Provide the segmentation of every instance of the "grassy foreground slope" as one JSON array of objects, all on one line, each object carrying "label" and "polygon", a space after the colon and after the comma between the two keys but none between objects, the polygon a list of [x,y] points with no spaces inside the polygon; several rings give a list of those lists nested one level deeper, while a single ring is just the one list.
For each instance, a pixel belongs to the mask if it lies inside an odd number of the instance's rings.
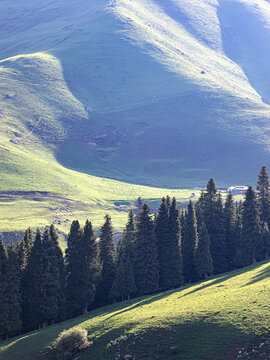
[{"label": "grassy foreground slope", "polygon": [[35,359],[57,336],[60,331],[76,326],[81,326],[87,329],[90,335],[95,337],[93,344],[75,359],[115,359],[118,350],[110,350],[106,348],[109,342],[124,334],[138,334],[138,336],[131,335],[126,343],[120,347],[121,356],[128,354],[135,355],[137,359],[166,359],[199,360],[236,359],[236,348],[246,343],[260,341],[270,332],[270,310],[269,299],[270,277],[270,261],[220,276],[214,277],[207,281],[202,282],[176,290],[150,296],[135,299],[102,308],[92,312],[87,315],[48,328],[37,332],[30,333],[18,338],[12,339],[1,344],[0,352],[1,360],[24,360]]}]

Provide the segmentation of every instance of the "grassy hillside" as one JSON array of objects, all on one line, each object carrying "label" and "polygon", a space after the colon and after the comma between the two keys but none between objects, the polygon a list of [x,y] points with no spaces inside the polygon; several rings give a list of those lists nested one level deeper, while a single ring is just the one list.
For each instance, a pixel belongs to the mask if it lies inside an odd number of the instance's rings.
[{"label": "grassy hillside", "polygon": [[[58,113],[66,109],[60,118],[55,119],[55,111],[47,121],[50,130],[65,130],[54,150],[54,155],[60,164],[77,171],[147,185],[167,187],[182,187],[203,184],[212,175],[223,185],[238,182],[253,182],[258,170],[258,163],[269,163],[269,145],[270,90],[267,80],[269,72],[270,48],[268,44],[270,17],[270,3],[258,0],[216,1],[171,0],[167,2],[138,0],[90,1],[81,0],[74,4],[59,0],[49,3],[45,1],[23,3],[17,0],[11,3],[6,0],[1,2],[1,21],[0,59],[4,59],[21,54],[46,53],[54,57],[62,68],[62,76],[71,94],[67,94],[68,99],[61,98],[52,90],[45,99],[40,88],[32,86],[32,93],[47,107],[53,105]],[[14,106],[14,117],[19,118],[20,114],[33,108],[28,101]],[[21,62],[21,70],[26,81],[31,81],[28,65]],[[4,114],[9,104],[5,101],[1,109]],[[50,84],[52,88],[58,85],[54,77]],[[51,71],[45,67],[38,70],[47,73]]]},{"label": "grassy hillside", "polygon": [[[270,116],[268,76],[269,72],[270,50],[268,43],[270,23],[270,3],[258,0],[216,1],[172,0],[168,1],[120,0],[112,1],[100,0],[69,2],[58,0],[50,2],[44,0],[27,2],[2,0],[0,24],[0,159],[0,231],[23,230],[27,225],[43,226],[49,222],[56,222],[61,230],[67,231],[71,219],[91,217],[99,227],[105,211],[113,215],[116,229],[120,229],[126,218],[126,212],[138,196],[154,201],[169,192],[165,188],[181,188],[204,185],[212,175],[217,181],[218,186],[249,183],[254,183],[260,166],[264,163],[269,166],[269,120]],[[193,190],[170,191],[182,202],[187,202]],[[136,186],[105,179],[111,179],[149,186]]]},{"label": "grassy hillside", "polygon": [[[127,218],[127,211],[132,208],[138,196],[151,202],[154,207],[158,207],[158,202],[161,197],[170,194],[186,204],[194,190],[169,190],[129,184],[92,176],[67,169],[58,162],[54,154],[60,143],[72,132],[73,139],[82,139],[82,144],[87,144],[88,138],[95,130],[94,125],[90,124],[83,106],[70,92],[64,79],[60,62],[50,55],[40,53],[30,55],[24,55],[10,58],[0,62],[0,87],[1,91],[0,108],[4,110],[0,126],[1,130],[0,163],[1,173],[0,204],[1,208],[0,223],[0,231],[22,230],[28,226],[44,226],[54,221],[60,230],[67,232],[71,221],[78,218],[85,222],[87,217],[94,220],[94,226],[100,226],[106,212],[112,215],[116,230],[121,229]],[[75,156],[74,149],[70,149],[69,154]]]},{"label": "grassy hillside", "polygon": [[[91,336],[95,336],[93,343],[88,349],[80,353],[77,359],[114,359],[119,351],[122,356],[127,354],[136,355],[136,359],[153,359],[212,360],[221,359],[225,360],[237,358],[239,347],[244,347],[265,341],[265,336],[269,337],[270,311],[269,301],[270,271],[270,262],[265,262],[257,265],[212,278],[207,281],[160,294],[139,298],[105,307],[92,312],[87,315],[48,328],[40,331],[27,334],[19,338],[11,339],[1,344],[0,353],[1,360],[22,360],[35,359],[57,335],[61,331],[78,325],[86,328]],[[127,342],[123,341],[118,350],[117,346],[106,348],[111,341],[125,334],[129,336]],[[253,352],[252,359],[257,359]],[[266,360],[266,356],[258,358]]]}]

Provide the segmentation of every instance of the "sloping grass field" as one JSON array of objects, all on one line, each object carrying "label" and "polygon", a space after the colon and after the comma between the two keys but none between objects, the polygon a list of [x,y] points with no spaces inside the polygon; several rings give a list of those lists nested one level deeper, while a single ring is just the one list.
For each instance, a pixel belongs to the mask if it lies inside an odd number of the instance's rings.
[{"label": "sloping grass field", "polygon": [[[270,306],[269,302],[270,288],[270,265],[268,261],[226,274],[214,277],[202,282],[175,290],[135,299],[98,309],[78,318],[12,339],[1,343],[0,354],[1,360],[33,360],[38,358],[63,329],[80,326],[88,330],[89,335],[94,337],[93,344],[76,356],[78,360],[91,359],[96,360],[115,359],[120,352],[120,359],[127,354],[135,355],[137,360],[147,359],[216,360],[227,360],[236,359],[239,354],[238,349],[248,344],[255,345],[269,340],[270,322]],[[110,342],[125,334],[128,340],[120,341],[119,345],[107,346]],[[255,352],[249,359],[257,359]],[[259,359],[269,359],[269,354]]]},{"label": "sloping grass field", "polygon": [[[167,2],[138,0],[93,1],[80,0],[75,3],[58,0],[49,2],[44,0],[23,2],[3,0],[0,5],[0,143],[0,231],[24,230],[27,226],[44,226],[53,221],[61,231],[67,232],[71,221],[76,218],[84,222],[88,216],[98,228],[106,212],[112,215],[115,229],[120,231],[126,220],[126,213],[139,195],[157,206],[158,199],[166,194],[174,195],[181,203],[186,203],[194,191],[183,189],[205,185],[210,177],[214,177],[219,187],[237,184],[254,184],[261,164],[269,165],[269,121],[270,115],[268,79],[270,55],[269,44],[270,4],[256,0],[216,1],[172,0]],[[166,190],[166,188],[182,188],[182,190]]]},{"label": "sloping grass field", "polygon": [[[50,223],[55,222],[60,230],[67,232],[72,220],[77,219],[84,221],[88,218],[94,220],[97,227],[102,224],[105,213],[109,213],[113,218],[113,222],[116,230],[120,230],[126,221],[128,210],[133,207],[136,200],[139,196],[151,202],[157,208],[160,197],[168,195],[176,196],[179,201],[186,203],[194,191],[198,195],[200,191],[188,190],[171,190],[134,185],[113,180],[93,176],[67,169],[58,162],[54,154],[55,150],[71,129],[74,137],[80,139],[85,133],[90,132],[84,108],[71,94],[63,77],[60,63],[54,57],[41,53],[31,55],[26,55],[8,59],[0,63],[1,78],[0,83],[1,94],[0,99],[0,108],[4,109],[1,125],[0,167],[1,171],[0,196],[0,231],[8,231],[21,230],[28,226],[44,226]],[[69,154],[74,154],[73,149],[69,149]]]}]

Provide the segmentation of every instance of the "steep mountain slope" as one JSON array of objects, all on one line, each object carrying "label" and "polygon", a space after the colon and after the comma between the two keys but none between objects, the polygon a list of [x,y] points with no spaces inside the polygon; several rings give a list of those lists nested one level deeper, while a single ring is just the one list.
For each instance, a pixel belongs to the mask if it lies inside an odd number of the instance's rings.
[{"label": "steep mountain slope", "polygon": [[[175,359],[190,360],[202,360],[261,359],[265,360],[269,358],[270,345],[269,340],[269,305],[270,261],[212,278],[206,281],[172,291],[136,299],[98,309],[84,316],[56,325],[51,326],[44,330],[33,332],[10,340],[1,344],[0,353],[1,360],[23,360],[36,359],[40,353],[53,341],[62,330],[77,326],[81,326],[87,329],[89,334],[95,337],[92,345],[87,349],[79,354],[75,359],[98,359],[102,360],[119,358],[123,359],[125,355],[130,354],[139,359],[154,359],[171,360]],[[126,334],[129,340],[120,342],[119,346],[106,347],[110,342]],[[245,357],[242,349],[246,348],[250,345],[251,355]]]},{"label": "steep mountain slope", "polygon": [[[20,143],[20,151],[28,151],[36,140],[42,145],[42,149],[63,166],[84,173],[154,186],[180,187],[204,184],[211,175],[222,185],[234,183],[253,183],[261,163],[269,164],[269,139],[270,97],[269,76],[270,46],[268,41],[270,33],[270,3],[264,0],[120,0],[110,1],[100,0],[69,2],[62,0],[28,2],[2,0],[0,4],[1,11],[0,26],[1,31],[0,50],[1,68],[5,75],[1,80],[1,133],[14,131],[14,123],[28,135],[28,143]],[[12,154],[18,151],[14,144],[8,147]],[[40,83],[31,77],[38,71]],[[2,142],[6,149],[10,135]],[[44,94],[44,82],[48,90]],[[29,89],[30,93],[24,92],[23,88]],[[40,59],[49,59],[41,64]],[[22,87],[16,88],[19,80]]]},{"label": "steep mountain slope", "polygon": [[[1,171],[0,196],[0,231],[24,230],[29,226],[44,226],[54,222],[63,232],[68,232],[72,220],[79,219],[84,222],[88,218],[94,221],[94,226],[101,226],[106,211],[112,216],[115,228],[118,232],[127,220],[127,213],[139,196],[150,201],[153,207],[157,207],[161,197],[167,195],[176,196],[179,201],[187,202],[194,190],[170,190],[129,184],[96,177],[67,169],[57,162],[54,153],[72,128],[73,139],[84,139],[94,127],[85,116],[85,110],[81,103],[71,94],[64,79],[60,62],[53,56],[41,52],[29,55],[23,55],[0,61],[0,108],[4,110],[1,118],[0,147],[0,167]],[[72,148],[68,153],[72,154]]]}]

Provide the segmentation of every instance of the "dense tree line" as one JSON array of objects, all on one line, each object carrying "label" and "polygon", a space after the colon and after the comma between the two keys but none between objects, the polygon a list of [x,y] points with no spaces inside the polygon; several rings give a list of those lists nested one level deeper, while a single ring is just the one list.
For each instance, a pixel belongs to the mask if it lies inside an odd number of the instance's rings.
[{"label": "dense tree line", "polygon": [[24,239],[15,245],[11,242],[6,247],[0,239],[0,338],[4,338],[35,329],[83,314],[94,308],[133,297],[174,289],[186,283],[190,283],[212,275],[222,273],[254,263],[267,258],[270,253],[270,204],[269,181],[267,170],[264,165],[259,174],[256,192],[252,187],[248,188],[243,203],[235,203],[232,194],[228,194],[224,204],[212,177],[196,203],[189,202],[187,208],[181,210],[178,206],[175,198],[163,198],[157,213],[151,214],[149,206],[140,200],[136,217],[130,210],[125,228],[116,249],[110,215],[106,215],[104,224],[101,228],[99,239],[95,236],[91,222],[87,221],[82,228],[77,220],[72,222],[68,236],[65,254],[60,250],[57,233],[53,225],[43,231],[37,230],[34,235],[30,228],[25,231]]}]

